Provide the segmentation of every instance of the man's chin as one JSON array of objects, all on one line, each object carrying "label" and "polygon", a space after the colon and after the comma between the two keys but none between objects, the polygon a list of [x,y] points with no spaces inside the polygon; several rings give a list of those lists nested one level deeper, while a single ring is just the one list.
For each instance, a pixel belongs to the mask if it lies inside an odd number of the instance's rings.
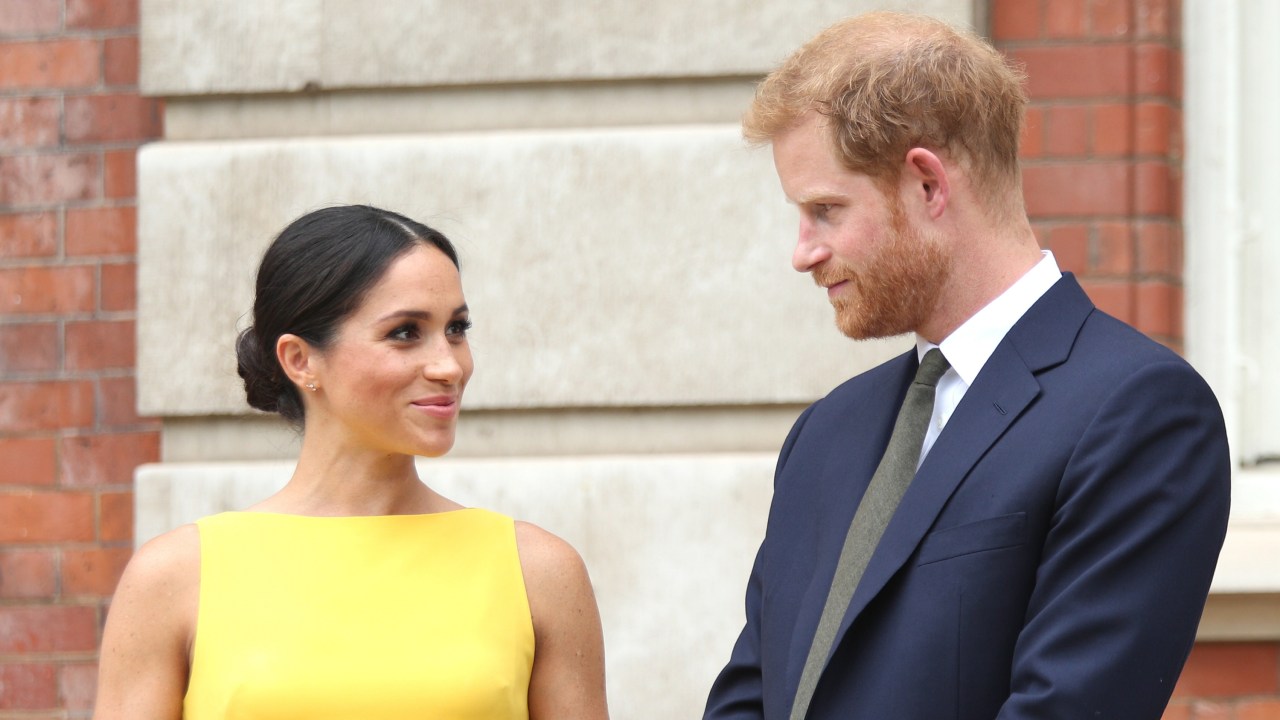
[{"label": "man's chin", "polygon": [[836,326],[842,334],[856,341],[881,339],[895,337],[912,331],[912,327],[903,327],[910,323],[889,323],[880,318],[869,317],[865,314],[855,312],[847,308],[837,308],[835,319]]}]

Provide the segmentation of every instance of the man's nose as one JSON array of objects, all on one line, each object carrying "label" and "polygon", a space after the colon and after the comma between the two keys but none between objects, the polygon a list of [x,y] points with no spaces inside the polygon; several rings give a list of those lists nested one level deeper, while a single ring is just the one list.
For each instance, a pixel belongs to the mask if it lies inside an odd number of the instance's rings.
[{"label": "man's nose", "polygon": [[810,272],[815,267],[831,257],[830,251],[826,244],[818,240],[812,222],[802,218],[799,225],[798,236],[792,259],[792,267],[799,272]]}]

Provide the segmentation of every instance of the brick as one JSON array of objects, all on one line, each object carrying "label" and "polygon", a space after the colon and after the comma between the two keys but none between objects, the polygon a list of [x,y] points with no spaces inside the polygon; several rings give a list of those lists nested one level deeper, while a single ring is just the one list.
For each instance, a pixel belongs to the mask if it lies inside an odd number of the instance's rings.
[{"label": "brick", "polygon": [[1157,44],[1141,44],[1136,47],[1134,55],[1136,85],[1133,91],[1139,95],[1153,95],[1166,97],[1172,94],[1175,77],[1174,67],[1175,57],[1168,47]]},{"label": "brick", "polygon": [[0,258],[18,258],[51,257],[57,253],[58,233],[58,217],[52,213],[19,213],[0,215]]},{"label": "brick", "polygon": [[1192,704],[1192,717],[1195,720],[1234,720],[1233,708],[1228,704],[1203,701],[1197,701]]},{"label": "brick", "polygon": [[61,29],[62,21],[62,0],[0,0],[0,37],[43,34],[55,32]]},{"label": "brick", "polygon": [[139,76],[139,41],[137,36],[124,36],[104,39],[104,79],[106,84],[112,86],[137,86]]},{"label": "brick", "polygon": [[133,320],[67,322],[65,334],[65,369],[73,371],[132,368],[135,364],[135,324]]},{"label": "brick", "polygon": [[25,438],[3,437],[0,441],[0,468],[4,469],[0,477],[0,485],[51,485],[55,482],[57,461],[55,440],[50,437],[31,437]]},{"label": "brick", "polygon": [[997,42],[1036,39],[1040,34],[1040,14],[1039,3],[1025,0],[993,0],[990,12],[993,40]]},{"label": "brick", "polygon": [[57,382],[16,382],[0,383],[0,432],[23,432],[49,430],[62,430],[89,426],[93,423],[94,403],[92,384],[86,381],[61,381]]},{"label": "brick", "polygon": [[132,540],[134,535],[134,494],[130,492],[104,492],[99,494],[99,540],[103,542],[122,541]]},{"label": "brick", "polygon": [[66,0],[66,23],[68,28],[85,29],[116,29],[137,27],[139,22],[138,9],[138,0]]},{"label": "brick", "polygon": [[1170,210],[1167,216],[1171,219],[1180,219],[1184,217],[1184,212],[1182,200],[1183,182],[1183,178],[1180,165],[1171,165],[1167,167],[1168,175],[1168,201],[1170,205]]},{"label": "brick", "polygon": [[70,201],[92,199],[97,195],[100,184],[100,163],[97,155],[90,154],[44,154],[0,157],[0,206],[48,205]]},{"label": "brick", "polygon": [[1127,323],[1133,323],[1133,288],[1128,282],[1101,282],[1086,278],[1081,278],[1081,285],[1095,305],[1101,310]]},{"label": "brick", "polygon": [[1133,152],[1134,140],[1134,108],[1126,104],[1108,104],[1096,106],[1093,110],[1093,154],[1098,157],[1117,156],[1126,156]]},{"label": "brick", "polygon": [[157,101],[134,94],[111,94],[68,97],[65,101],[65,130],[67,141],[71,143],[92,143],[148,140],[159,136],[161,131],[161,120],[160,107]]},{"label": "brick", "polygon": [[105,427],[135,426],[149,421],[137,415],[136,402],[136,379],[132,376],[99,378],[99,420]]},{"label": "brick", "polygon": [[1020,149],[1019,153],[1022,158],[1038,158],[1044,154],[1044,133],[1046,109],[1039,107],[1028,107],[1025,116],[1020,141]]},{"label": "brick", "polygon": [[68,313],[93,311],[95,304],[95,280],[92,266],[43,267],[33,266],[21,268],[0,269],[0,313],[12,316],[27,314]]},{"label": "brick", "polygon": [[68,256],[95,255],[135,255],[137,250],[136,235],[136,208],[127,206],[78,209],[66,210],[65,241],[65,251]]},{"label": "brick", "polygon": [[1135,140],[1137,154],[1167,156],[1174,152],[1174,134],[1175,112],[1173,108],[1162,103],[1139,103],[1134,107],[1135,125]]},{"label": "brick", "polygon": [[1052,251],[1061,270],[1079,275],[1087,273],[1089,266],[1089,235],[1087,227],[1083,225],[1066,225],[1054,227],[1048,234],[1048,238],[1045,247]]},{"label": "brick", "polygon": [[1235,720],[1275,720],[1280,719],[1280,698],[1243,700],[1238,703],[1235,712]]},{"label": "brick", "polygon": [[1128,275],[1134,271],[1134,240],[1132,228],[1126,223],[1099,223],[1096,229],[1092,268],[1093,272],[1106,275]]},{"label": "brick", "polygon": [[0,97],[0,150],[20,148],[36,148],[56,146],[59,141],[59,102],[54,98],[31,97],[5,98]]},{"label": "brick", "polygon": [[1133,31],[1132,22],[1133,0],[1090,0],[1089,19],[1091,35],[1096,38],[1107,39],[1121,39],[1129,37]]},{"label": "brick", "polygon": [[0,492],[0,543],[88,542],[94,538],[93,497],[90,493],[57,491]]},{"label": "brick", "polygon": [[1084,36],[1086,27],[1085,11],[1086,7],[1086,0],[1059,0],[1045,3],[1045,36],[1052,38],[1079,38]]},{"label": "brick", "polygon": [[1144,275],[1160,275],[1177,279],[1182,277],[1182,241],[1181,235],[1174,223],[1153,222],[1139,224],[1137,234],[1137,251],[1136,255],[1137,271]]},{"label": "brick", "polygon": [[1084,155],[1089,151],[1091,115],[1090,107],[1078,105],[1052,107],[1047,112],[1045,154],[1051,156],[1077,156]]},{"label": "brick", "polygon": [[91,486],[110,485],[127,486],[132,483],[134,470],[141,464],[155,462],[159,459],[159,434],[155,432],[139,432],[76,436],[63,439],[61,481],[64,486]]},{"label": "brick", "polygon": [[70,711],[88,711],[93,709],[96,694],[97,674],[97,664],[69,664],[61,667],[60,672],[60,692],[62,707]]},{"label": "brick", "polygon": [[1137,0],[1135,12],[1136,20],[1136,36],[1143,39],[1162,40],[1174,38],[1175,29],[1170,6],[1170,0]]},{"label": "brick", "polygon": [[1226,642],[1222,643],[1196,643],[1174,691],[1174,696],[1204,698],[1274,694],[1280,690],[1280,642]]},{"label": "brick", "polygon": [[1013,59],[1024,64],[1028,79],[1028,93],[1039,100],[1118,96],[1128,95],[1130,91],[1132,61],[1128,46],[1122,45],[1080,45],[1026,48],[1012,51],[1010,55]]},{"label": "brick", "polygon": [[1117,162],[1095,163],[1064,162],[1056,164],[1026,167],[1023,172],[1024,192],[1028,213],[1033,217],[1113,215],[1129,215],[1131,206],[1130,189],[1132,170],[1128,164]]},{"label": "brick", "polygon": [[1176,102],[1181,104],[1183,97],[1184,84],[1183,77],[1183,55],[1179,50],[1169,49],[1171,83],[1172,88],[1169,97]]},{"label": "brick", "polygon": [[55,666],[46,663],[0,663],[0,706],[0,710],[35,710],[58,708],[57,676]]},{"label": "brick", "polygon": [[120,263],[118,264],[105,264],[101,266],[101,306],[104,311],[131,311],[136,309],[136,263]]},{"label": "brick", "polygon": [[1137,284],[1135,296],[1135,327],[1148,335],[1160,337],[1180,337],[1182,333],[1181,317],[1182,294],[1179,288],[1166,282],[1156,281],[1145,281]]},{"label": "brick", "polygon": [[[160,435],[158,424],[148,429],[64,438],[62,484],[69,486],[105,485],[132,486],[134,470],[140,465],[157,462],[160,456]],[[132,511],[132,496],[127,494],[116,498],[116,493],[106,493],[102,496],[123,503]],[[130,513],[121,517],[127,525],[133,521]],[[121,509],[112,506],[113,512]],[[105,539],[123,539],[118,537]]]},{"label": "brick", "polygon": [[1134,190],[1136,198],[1136,212],[1143,215],[1158,215],[1174,217],[1177,210],[1176,189],[1171,174],[1171,168],[1165,161],[1137,163],[1134,169]]},{"label": "brick", "polygon": [[103,176],[103,193],[106,198],[116,199],[121,198],[132,198],[136,196],[136,149],[110,150],[104,153]]},{"label": "brick", "polygon": [[56,585],[53,552],[48,550],[9,550],[0,552],[0,600],[33,599],[50,599],[56,594]]},{"label": "brick", "polygon": [[49,372],[56,370],[59,364],[59,354],[57,326],[51,323],[0,324],[0,373]]},{"label": "brick", "polygon": [[67,550],[63,551],[62,574],[62,587],[64,595],[109,597],[113,594],[121,575],[132,554],[132,549],[126,548],[97,548],[85,550]]},{"label": "brick", "polygon": [[0,89],[62,89],[90,87],[98,83],[101,72],[100,45],[96,40],[82,38],[21,42],[10,42],[0,43]]},{"label": "brick", "polygon": [[70,606],[18,607],[0,606],[0,653],[61,652],[94,651],[97,639],[97,614],[94,607]]}]

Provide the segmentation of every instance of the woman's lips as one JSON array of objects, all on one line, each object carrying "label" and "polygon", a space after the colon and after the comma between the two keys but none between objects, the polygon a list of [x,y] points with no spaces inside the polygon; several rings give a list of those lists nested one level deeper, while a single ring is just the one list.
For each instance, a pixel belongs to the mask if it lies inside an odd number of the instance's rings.
[{"label": "woman's lips", "polygon": [[456,399],[450,396],[436,396],[414,400],[411,405],[425,414],[435,417],[446,419],[456,416],[458,405]]}]

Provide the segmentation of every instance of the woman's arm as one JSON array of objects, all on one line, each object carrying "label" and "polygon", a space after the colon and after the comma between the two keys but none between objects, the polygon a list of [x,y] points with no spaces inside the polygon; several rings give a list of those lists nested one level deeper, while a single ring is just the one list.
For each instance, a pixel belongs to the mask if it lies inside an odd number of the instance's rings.
[{"label": "woman's arm", "polygon": [[585,565],[578,554],[569,544],[552,534],[528,523],[516,522],[516,536],[535,633],[535,656],[529,691],[530,720],[608,720],[605,689],[603,637],[598,609]]},{"label": "woman's arm", "polygon": [[178,720],[182,717],[198,598],[199,568],[199,541],[197,528],[185,526],[151,541],[138,550],[128,564],[113,597],[104,631],[100,658],[95,720]]}]

